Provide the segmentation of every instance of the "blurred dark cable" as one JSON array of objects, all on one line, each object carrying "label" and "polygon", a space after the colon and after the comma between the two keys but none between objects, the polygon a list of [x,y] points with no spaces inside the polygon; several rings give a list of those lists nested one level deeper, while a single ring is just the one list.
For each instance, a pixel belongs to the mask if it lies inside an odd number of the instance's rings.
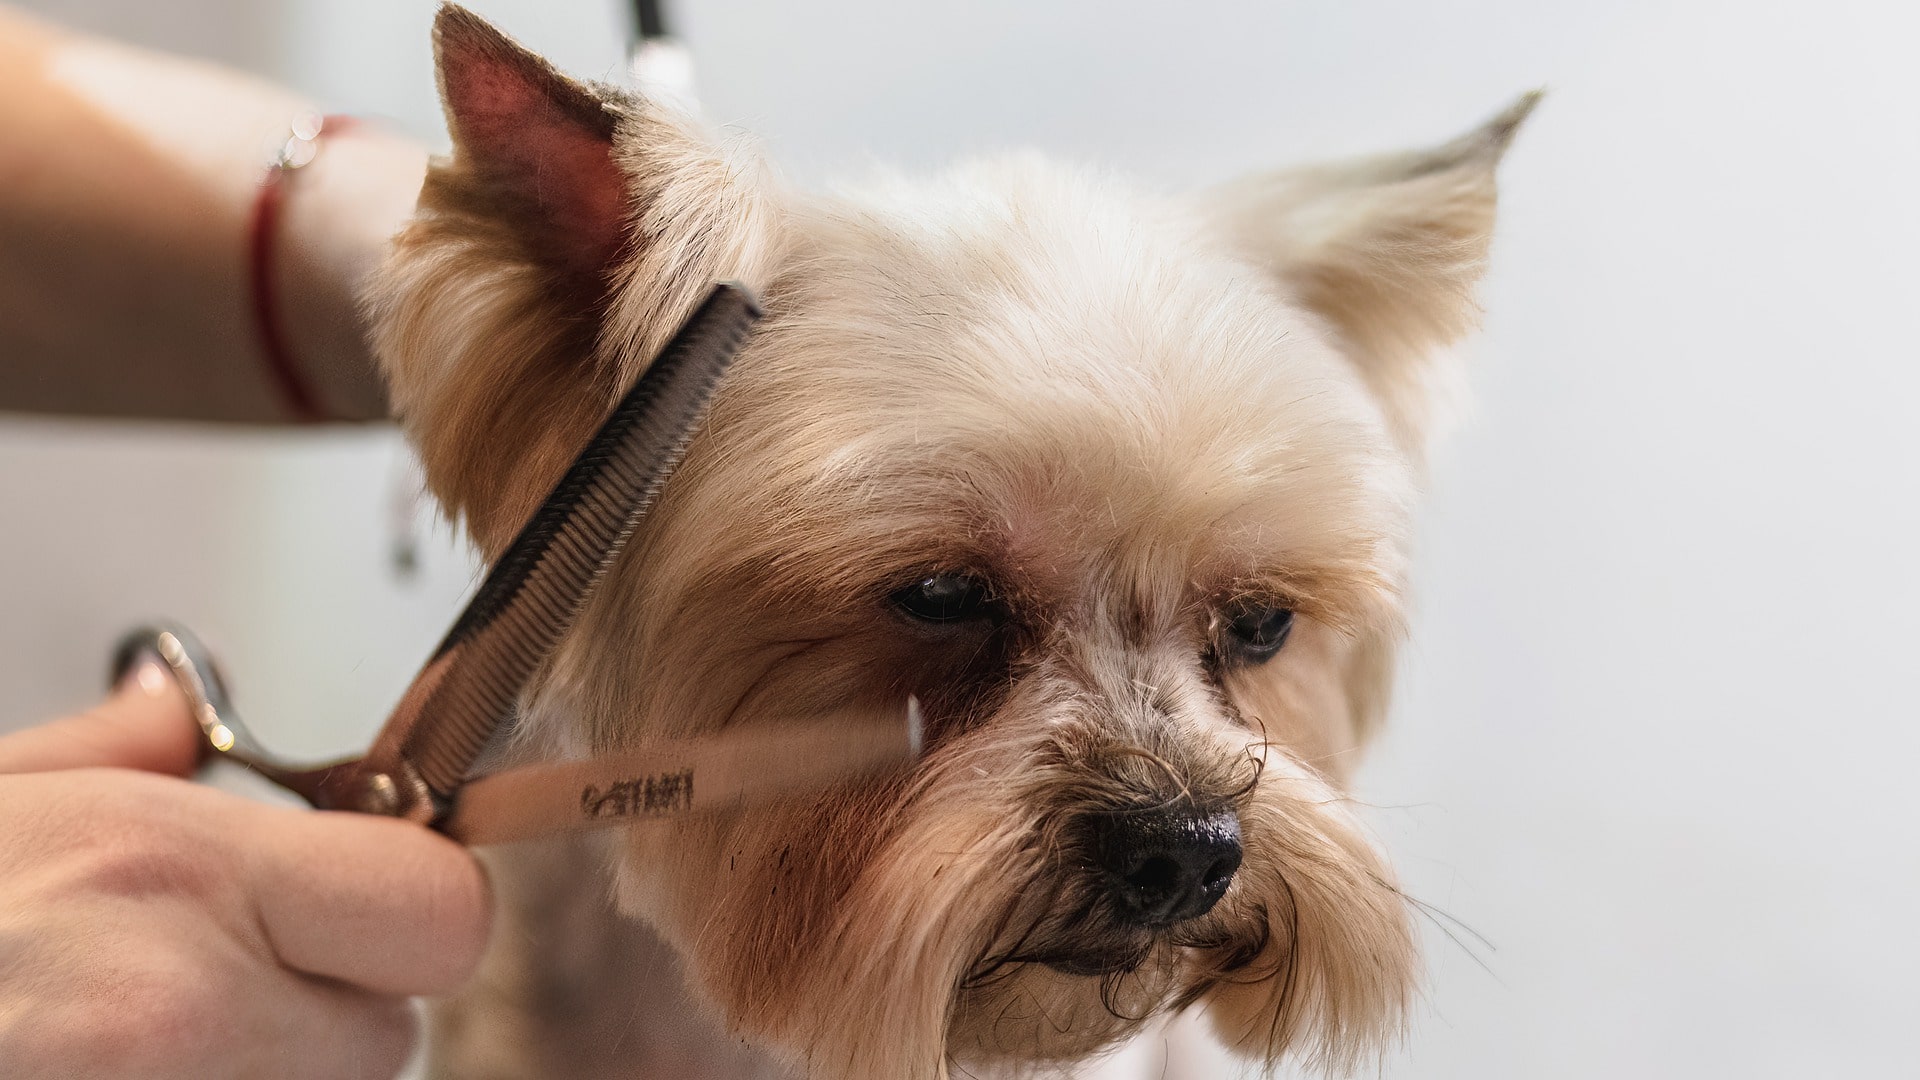
[{"label": "blurred dark cable", "polygon": [[636,42],[669,36],[664,16],[663,5],[659,0],[634,0],[633,6],[635,15]]}]

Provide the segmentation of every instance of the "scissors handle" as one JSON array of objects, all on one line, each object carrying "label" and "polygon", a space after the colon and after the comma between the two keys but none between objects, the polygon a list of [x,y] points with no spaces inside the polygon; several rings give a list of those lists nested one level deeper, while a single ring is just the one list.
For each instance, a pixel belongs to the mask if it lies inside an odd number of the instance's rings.
[{"label": "scissors handle", "polygon": [[299,796],[318,809],[354,811],[430,822],[435,808],[421,778],[373,769],[357,757],[319,766],[293,766],[266,750],[241,720],[230,701],[217,663],[193,634],[178,626],[141,626],[123,636],[113,652],[111,676],[115,685],[143,661],[156,661],[182,691],[205,740],[206,758],[227,760],[255,772]]},{"label": "scissors handle", "polygon": [[231,761],[300,796],[317,809],[354,811],[414,821],[470,845],[510,842],[572,830],[610,827],[723,809],[905,766],[920,755],[925,737],[919,703],[909,696],[903,710],[852,707],[799,722],[785,717],[775,726],[749,725],[696,738],[649,743],[591,760],[528,764],[479,777],[445,801],[435,798],[424,778],[403,760],[396,774],[359,757],[316,767],[293,766],[262,748],[231,706],[217,663],[193,635],[178,626],[145,626],[122,637],[113,653],[112,674],[115,685],[141,664],[153,661],[179,685],[203,734],[206,758]]}]

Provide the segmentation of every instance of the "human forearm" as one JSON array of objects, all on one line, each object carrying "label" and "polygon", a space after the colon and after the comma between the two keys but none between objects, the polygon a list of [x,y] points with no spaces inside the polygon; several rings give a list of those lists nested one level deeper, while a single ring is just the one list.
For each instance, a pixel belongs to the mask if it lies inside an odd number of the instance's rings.
[{"label": "human forearm", "polygon": [[[65,34],[0,8],[0,410],[269,422],[292,420],[284,387],[267,364],[250,297],[249,222],[268,152],[308,104],[285,91],[220,69]],[[354,312],[353,293],[413,204],[426,155],[417,145],[365,125],[324,140],[316,161],[290,177],[269,273],[288,353],[324,417],[352,420],[384,416],[385,403]]]}]

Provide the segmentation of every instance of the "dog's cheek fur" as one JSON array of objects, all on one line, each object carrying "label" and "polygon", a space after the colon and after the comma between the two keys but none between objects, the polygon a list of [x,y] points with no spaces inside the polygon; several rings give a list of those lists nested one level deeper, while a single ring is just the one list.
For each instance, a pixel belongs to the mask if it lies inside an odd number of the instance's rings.
[{"label": "dog's cheek fur", "polygon": [[993,913],[1004,911],[1026,882],[1013,870],[1029,860],[1033,805],[1016,792],[980,782],[977,769],[1008,777],[1026,746],[990,732],[946,746],[899,786],[830,793],[815,801],[631,843],[622,882],[637,885],[659,867],[694,866],[724,852],[717,869],[695,870],[708,885],[697,904],[688,900],[689,881],[678,882],[668,902],[666,933],[689,959],[688,968],[737,1033],[778,1049],[815,1076],[930,1077],[944,1074],[955,989],[989,944]]},{"label": "dog's cheek fur", "polygon": [[1263,949],[1238,970],[1224,971],[1202,999],[1221,1038],[1239,1053],[1273,1062],[1285,1054],[1341,1073],[1356,1068],[1398,1032],[1418,970],[1408,908],[1381,857],[1340,804],[1345,800],[1314,773],[1276,752],[1268,754],[1268,775],[1242,812],[1245,861],[1225,900],[1226,918],[1262,919],[1271,931]]},{"label": "dog's cheek fur", "polygon": [[1388,699],[1396,630],[1393,626],[1362,625],[1343,633],[1313,618],[1298,615],[1283,651],[1262,665],[1229,668],[1221,673],[1222,686],[1244,723],[1336,783],[1344,783],[1352,773]]}]

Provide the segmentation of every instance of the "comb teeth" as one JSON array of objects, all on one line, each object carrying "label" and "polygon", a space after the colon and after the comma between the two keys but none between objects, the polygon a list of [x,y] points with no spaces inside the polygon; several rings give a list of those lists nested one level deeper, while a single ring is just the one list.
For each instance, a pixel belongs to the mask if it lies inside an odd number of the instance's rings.
[{"label": "comb teeth", "polygon": [[455,790],[510,711],[528,679],[549,657],[580,614],[592,590],[625,545],[677,463],[705,413],[710,396],[760,311],[741,286],[718,285],[620,402],[547,499],[495,565],[399,706],[373,758],[398,735],[397,754],[415,767],[431,791],[444,798]]}]

